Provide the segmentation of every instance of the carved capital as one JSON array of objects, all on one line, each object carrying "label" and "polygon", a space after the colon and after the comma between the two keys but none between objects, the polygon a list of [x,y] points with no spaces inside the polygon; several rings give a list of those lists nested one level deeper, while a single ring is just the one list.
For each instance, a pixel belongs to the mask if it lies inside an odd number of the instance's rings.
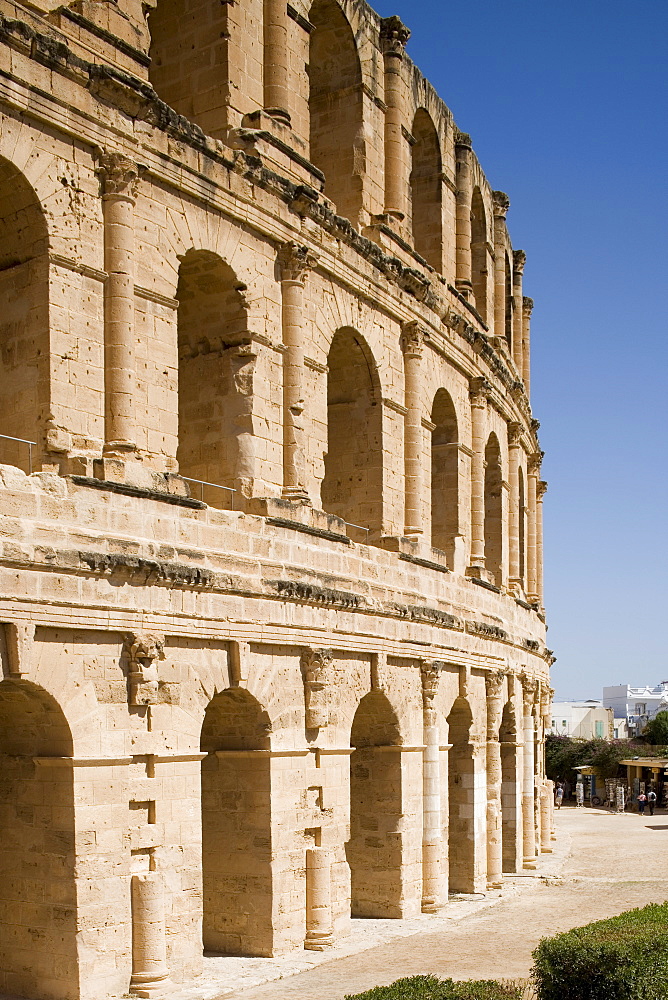
[{"label": "carved capital", "polygon": [[279,247],[278,258],[282,280],[304,282],[308,272],[315,267],[319,259],[318,255],[305,246],[290,240]]},{"label": "carved capital", "polygon": [[542,480],[537,481],[537,501],[542,502],[544,496],[547,491],[548,485],[547,481]]},{"label": "carved capital", "polygon": [[509,447],[519,447],[519,445],[523,429],[522,425],[518,422],[508,422],[508,439]]},{"label": "carved capital", "polygon": [[410,36],[411,32],[403,23],[398,16],[394,15],[380,19],[380,42],[383,53],[391,56],[402,57],[404,52],[404,48]]},{"label": "carved capital", "polygon": [[322,728],[329,724],[329,685],[333,663],[331,650],[306,648],[302,651],[301,664],[305,694],[305,713],[306,729]]},{"label": "carved capital", "polygon": [[157,662],[164,658],[164,636],[146,632],[134,632],[128,634],[125,639],[125,644],[129,661],[129,705],[144,706],[158,703],[159,682]]},{"label": "carved capital", "polygon": [[534,476],[538,477],[540,474],[541,465],[544,454],[542,451],[537,451],[528,456],[527,469],[529,476]]},{"label": "carved capital", "polygon": [[33,622],[5,622],[5,633],[9,674],[15,677],[20,677],[30,673],[34,640],[35,626]]},{"label": "carved capital", "polygon": [[469,385],[469,394],[472,406],[485,408],[491,392],[491,384],[483,377],[478,377],[470,380]]},{"label": "carved capital", "polygon": [[96,171],[102,181],[103,197],[122,196],[134,202],[136,197],[140,170],[135,162],[123,154],[112,151],[103,151],[99,157],[98,165]]},{"label": "carved capital", "polygon": [[506,675],[504,670],[496,670],[485,674],[487,713],[487,739],[497,739],[503,713]]},{"label": "carved capital", "polygon": [[519,249],[513,251],[513,269],[515,274],[522,275],[526,261],[526,254],[524,250]]},{"label": "carved capital", "polygon": [[429,338],[429,332],[416,321],[411,321],[403,325],[401,337],[401,348],[405,356],[422,357],[424,345]]},{"label": "carved capital", "polygon": [[534,301],[531,297],[524,296],[522,302],[523,313],[528,316],[530,316],[534,306]]},{"label": "carved capital", "polygon": [[493,191],[492,195],[493,199],[493,213],[495,218],[505,220],[507,212],[510,206],[510,201],[509,197],[505,192],[499,191]]},{"label": "carved capital", "polygon": [[537,680],[523,673],[519,676],[522,686],[523,699],[524,715],[532,714],[533,709],[536,699],[536,695],[538,691],[538,684]]},{"label": "carved capital", "polygon": [[434,702],[438,691],[439,681],[445,665],[442,661],[430,660],[422,660],[420,666],[422,685],[423,706],[425,709],[434,707]]},{"label": "carved capital", "polygon": [[472,142],[470,134],[461,131],[456,128],[454,135],[455,146],[471,150],[472,146]]},{"label": "carved capital", "polygon": [[554,690],[550,688],[547,684],[541,684],[540,689],[540,713],[542,717],[548,717],[551,713],[551,705],[554,694]]}]

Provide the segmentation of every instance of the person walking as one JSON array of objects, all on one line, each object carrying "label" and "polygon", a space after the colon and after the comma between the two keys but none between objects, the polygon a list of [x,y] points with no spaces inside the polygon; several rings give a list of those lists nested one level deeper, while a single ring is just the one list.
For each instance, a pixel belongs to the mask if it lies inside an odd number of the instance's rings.
[{"label": "person walking", "polygon": [[555,805],[557,809],[560,809],[563,801],[564,794],[564,790],[563,785],[559,783],[556,788],[555,795]]},{"label": "person walking", "polygon": [[649,810],[650,816],[654,816],[654,811],[656,806],[657,798],[656,794],[654,790],[650,790],[647,794],[647,802]]},{"label": "person walking", "polygon": [[641,791],[637,798],[638,811],[641,816],[645,814],[644,813],[645,807],[647,803],[647,797],[643,791]]}]

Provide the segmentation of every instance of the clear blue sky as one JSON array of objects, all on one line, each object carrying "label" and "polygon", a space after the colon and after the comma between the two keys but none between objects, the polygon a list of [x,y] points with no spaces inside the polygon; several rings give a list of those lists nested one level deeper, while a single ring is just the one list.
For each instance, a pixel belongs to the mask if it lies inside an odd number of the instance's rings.
[{"label": "clear blue sky", "polygon": [[668,448],[667,245],[668,239],[668,94],[667,77],[668,3],[664,0],[566,0],[556,4],[541,0],[416,0],[372,3],[380,15],[398,14],[413,31],[407,50],[450,108],[460,129],[469,133],[491,185],[511,196],[508,222],[514,246],[528,252],[523,290],[534,299],[532,403],[545,453],[546,589],[550,645],[558,656],[552,677],[557,698],[600,697],[603,684],[657,682],[668,678]]}]

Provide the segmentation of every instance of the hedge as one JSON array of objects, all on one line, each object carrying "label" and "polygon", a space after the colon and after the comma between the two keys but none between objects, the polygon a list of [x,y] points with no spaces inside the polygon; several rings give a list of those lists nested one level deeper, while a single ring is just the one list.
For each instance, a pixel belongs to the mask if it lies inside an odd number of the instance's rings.
[{"label": "hedge", "polygon": [[380,986],[360,994],[346,996],[344,1000],[519,1000],[521,993],[520,988],[490,980],[462,982],[456,982],[451,979],[442,980],[430,975],[399,979],[389,986]]},{"label": "hedge", "polygon": [[668,997],[668,902],[627,911],[618,916],[581,927],[542,941],[533,953],[534,961],[533,973],[539,1000],[653,1000]]}]

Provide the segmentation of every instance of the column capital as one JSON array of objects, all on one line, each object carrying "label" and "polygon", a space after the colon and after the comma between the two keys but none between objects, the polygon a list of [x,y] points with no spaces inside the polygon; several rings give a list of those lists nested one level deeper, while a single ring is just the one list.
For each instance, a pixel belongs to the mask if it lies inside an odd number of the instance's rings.
[{"label": "column capital", "polygon": [[510,448],[518,448],[520,444],[520,441],[523,430],[522,423],[512,421],[507,424],[508,430],[508,443]]},{"label": "column capital", "polygon": [[411,34],[410,30],[403,23],[397,15],[380,18],[380,43],[383,54],[402,58],[404,53],[405,46],[409,39]]},{"label": "column capital", "polygon": [[328,649],[318,649],[306,647],[302,650],[301,664],[305,693],[305,723],[307,729],[315,729],[327,726],[329,722],[329,709],[328,684],[333,666],[332,650]]},{"label": "column capital", "polygon": [[327,678],[327,675],[333,666],[333,657],[331,649],[304,647],[301,656],[301,668],[305,683],[314,684],[324,684]]},{"label": "column capital", "polygon": [[497,219],[505,220],[507,212],[510,206],[510,201],[509,197],[505,192],[499,191],[492,191],[493,203],[493,210],[494,218]]},{"label": "column capital", "polygon": [[503,670],[494,670],[485,674],[485,681],[487,705],[487,736],[488,740],[498,739],[498,733],[502,718],[504,702],[504,687],[507,673]]},{"label": "column capital", "polygon": [[539,477],[542,460],[544,456],[544,452],[538,451],[528,456],[528,475]]},{"label": "column capital", "polygon": [[520,679],[522,687],[523,697],[524,714],[528,715],[532,713],[533,707],[536,700],[536,696],[538,692],[538,681],[534,678],[530,677],[526,674],[522,673]]},{"label": "column capital", "polygon": [[129,661],[128,679],[129,683],[129,704],[135,706],[146,706],[158,703],[159,683],[158,672],[156,661],[164,659],[165,636],[149,632],[133,632],[125,635],[125,647]]},{"label": "column capital", "polygon": [[551,705],[554,694],[554,690],[546,684],[541,683],[540,688],[540,713],[542,717],[549,716],[551,711]]},{"label": "column capital", "polygon": [[543,480],[539,480],[537,483],[537,501],[542,502],[544,496],[547,491],[548,485],[547,481]]},{"label": "column capital", "polygon": [[438,689],[440,677],[444,670],[445,666],[444,661],[432,660],[420,660],[420,666],[422,685],[423,708],[432,708]]},{"label": "column capital", "polygon": [[425,342],[429,340],[429,331],[417,321],[411,321],[402,325],[402,331],[400,340],[402,352],[407,356],[422,357],[423,350]]},{"label": "column capital", "polygon": [[317,265],[319,256],[309,248],[294,241],[290,241],[280,245],[278,252],[278,260],[281,271],[281,280],[286,280],[304,283],[307,273]]},{"label": "column capital", "polygon": [[491,384],[483,377],[477,377],[469,380],[469,394],[472,406],[476,407],[485,408],[492,389]]},{"label": "column capital", "polygon": [[519,249],[513,251],[513,266],[514,272],[518,275],[522,275],[526,261],[526,255],[525,251]]},{"label": "column capital", "polygon": [[123,197],[134,203],[137,193],[140,168],[132,159],[119,152],[104,150],[99,154],[96,172],[102,181],[103,197]]},{"label": "column capital", "polygon": [[530,316],[534,306],[534,300],[528,296],[524,296],[522,302],[522,306],[524,315]]},{"label": "column capital", "polygon": [[472,150],[472,140],[470,134],[461,131],[455,128],[454,141],[456,147]]}]

